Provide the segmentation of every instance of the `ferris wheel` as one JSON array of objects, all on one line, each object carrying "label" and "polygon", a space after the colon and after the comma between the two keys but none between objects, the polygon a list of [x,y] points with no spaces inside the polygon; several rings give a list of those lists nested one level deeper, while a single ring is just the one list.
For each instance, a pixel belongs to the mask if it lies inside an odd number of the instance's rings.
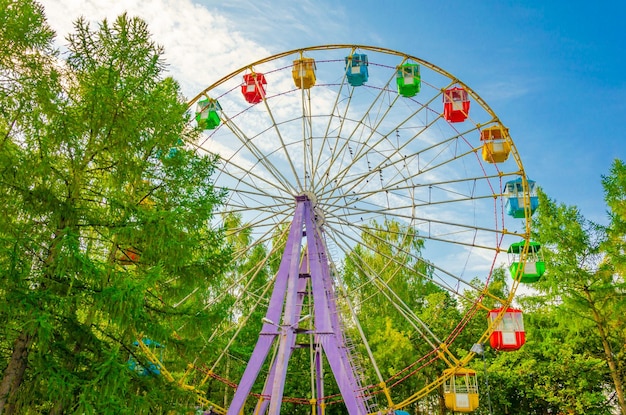
[{"label": "ferris wheel", "polygon": [[[217,347],[212,361],[192,366],[205,374],[185,384],[218,413],[238,414],[246,407],[248,412],[278,414],[285,405],[309,405],[312,413],[325,414],[335,405],[350,414],[386,413],[416,405],[443,390],[447,407],[466,413],[478,407],[476,375],[469,362],[484,344],[502,350],[515,350],[524,343],[521,313],[511,305],[519,283],[536,281],[543,271],[536,244],[530,241],[530,222],[537,200],[509,132],[489,106],[469,87],[449,73],[417,57],[389,49],[355,45],[324,45],[285,52],[256,61],[223,77],[191,100],[197,126],[205,130],[197,150],[220,155],[213,183],[226,191],[225,202],[215,217],[215,226],[223,228],[233,250],[233,262],[223,291],[214,295],[216,304],[223,294],[231,298],[222,326],[206,336],[206,348]],[[213,403],[204,385],[219,381],[231,391],[227,402]],[[501,269],[508,275],[498,290],[491,286]],[[258,327],[256,338],[242,338],[243,327]],[[233,358],[242,369],[233,379]]]}]

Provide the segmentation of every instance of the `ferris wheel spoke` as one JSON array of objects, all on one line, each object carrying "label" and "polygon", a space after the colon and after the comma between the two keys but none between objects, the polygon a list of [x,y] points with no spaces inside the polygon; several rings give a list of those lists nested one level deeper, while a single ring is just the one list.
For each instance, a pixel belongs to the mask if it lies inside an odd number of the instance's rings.
[{"label": "ferris wheel spoke", "polygon": [[[358,202],[372,205],[378,207],[373,209],[383,210],[388,209],[400,212],[405,209],[411,209],[444,203],[458,203],[504,196],[502,193],[492,193],[494,187],[488,182],[493,179],[500,180],[500,175],[489,176],[439,181],[431,181],[427,183],[417,184],[410,179],[403,182],[390,183],[386,186],[388,194],[396,195],[397,199],[393,202],[393,207],[378,202],[374,196],[381,192],[376,189],[364,189],[360,192],[352,191],[349,198],[354,201],[350,206]],[[339,195],[334,198],[330,198],[325,201],[329,206],[337,206],[328,209],[332,211],[340,209],[348,204],[341,204],[346,200],[346,195]],[[485,193],[481,192],[479,188],[482,181],[487,181],[481,186],[488,186],[489,191]]]},{"label": "ferris wheel spoke", "polygon": [[[254,189],[259,196],[270,198],[280,198],[282,194],[289,194],[289,187],[283,187],[280,178],[276,178],[273,174],[273,170],[255,169],[254,166],[246,167],[240,164],[243,160],[238,161],[237,156],[237,152],[229,158],[221,158],[218,162],[221,168],[216,174],[216,181],[221,182],[223,181],[229,183],[234,187],[238,184],[245,184],[250,189]],[[210,153],[211,151],[203,146],[197,148]],[[220,186],[229,191],[232,187],[227,186]],[[269,178],[263,175],[264,172],[269,174]],[[268,192],[269,188],[274,191],[272,193]],[[225,180],[223,176],[227,176]]]},{"label": "ferris wheel spoke", "polygon": [[284,156],[288,163],[296,183],[296,189],[302,189],[304,188],[300,180],[300,176],[297,171],[293,160],[291,155],[287,150],[287,146],[282,132],[271,108],[266,99],[265,102],[266,109],[276,135],[280,143],[280,148],[282,151],[283,156]]},{"label": "ferris wheel spoke", "polygon": [[[451,278],[455,280],[457,283],[470,288],[474,291],[482,292],[482,288],[478,287],[455,274],[433,264],[429,263],[429,266],[432,266],[441,272],[442,280]],[[361,238],[353,232],[336,232],[332,233],[331,238],[333,237],[335,233],[338,235],[343,235],[342,242],[345,244],[363,243]],[[367,235],[371,239],[383,244],[388,243],[388,241],[386,241],[376,234],[376,230],[377,229],[365,226],[361,226],[360,229],[362,233]],[[398,252],[416,262],[424,262],[423,258],[405,250],[398,249]],[[457,289],[453,289],[451,285],[446,285],[441,287],[458,295],[463,295]],[[402,263],[398,263],[396,258],[387,254],[382,254],[386,259],[399,265],[403,265]],[[441,283],[434,280],[424,274],[422,276],[441,286]],[[348,226],[350,222],[337,222],[338,225]],[[376,250],[371,246],[366,246],[367,248]],[[337,226],[337,229],[341,229],[341,226]]]},{"label": "ferris wheel spoke", "polygon": [[[210,370],[212,372],[217,368],[221,361],[227,354],[231,347],[237,339],[242,330],[245,326],[252,314],[252,311],[256,310],[260,303],[262,298],[269,292],[271,285],[267,284],[265,289],[258,298],[251,308],[251,312],[242,318],[239,324],[230,327],[235,331],[219,355],[214,361]],[[221,331],[217,328],[216,328],[207,342],[209,345],[218,336],[224,336],[228,332]],[[243,296],[242,292],[242,297],[238,298],[238,302]],[[254,280],[251,278],[248,283]]]},{"label": "ferris wheel spoke", "polygon": [[[394,278],[394,274],[386,280],[379,277],[380,270],[373,269],[367,263],[357,262],[355,267],[367,277],[367,281],[352,289],[347,295],[352,297],[367,285],[371,285],[391,303],[398,312],[414,329],[422,339],[429,344],[433,352],[439,349],[442,342],[433,332],[429,324],[416,316],[406,304],[388,284]],[[443,278],[436,271],[442,271],[440,268],[435,268],[432,275],[419,272],[420,276],[452,294],[458,299],[468,302],[476,302],[475,298],[467,297],[466,291],[479,293],[481,296],[486,294],[484,290],[447,272],[443,272],[448,278]],[[344,249],[348,249],[352,245],[348,240],[354,238],[347,233],[336,233],[331,237],[334,243]],[[405,264],[398,262],[395,256],[383,255],[386,262],[384,269],[394,265],[401,267]],[[368,302],[375,292],[366,297],[362,297],[356,302],[351,303],[358,309],[364,303]],[[448,280],[453,278],[467,285],[464,291],[459,290],[458,283],[456,289]],[[457,359],[448,351],[448,356]],[[416,261],[422,258],[415,257]]]},{"label": "ferris wheel spoke", "polygon": [[[351,119],[348,115],[353,94],[355,87],[350,90],[349,98],[343,110],[343,116],[339,117],[341,127],[338,132],[338,134],[345,130],[350,131],[346,139],[342,141],[342,145],[336,149],[331,155],[329,164],[333,164],[347,155],[346,150],[353,158],[356,152],[357,155],[362,153],[362,148],[366,147],[367,141],[371,139],[374,133],[383,121],[393,106],[393,104],[398,98],[397,93],[385,110],[373,120],[368,119],[371,113],[377,113],[373,110],[377,104],[382,107],[383,97],[388,94],[390,90],[389,85],[393,78],[391,77],[387,80],[386,87],[382,88],[378,88],[378,94],[373,97],[366,111],[364,111],[360,119]],[[363,129],[369,130],[365,137],[362,137],[358,140],[354,140]],[[353,125],[352,129],[346,127],[348,120]],[[337,176],[341,179],[345,172],[339,172]],[[321,186],[317,189],[323,188],[328,182],[321,182]],[[337,106],[340,100],[335,100]],[[350,146],[355,145],[355,149]],[[319,178],[324,179],[324,175]]]},{"label": "ferris wheel spoke", "polygon": [[[365,283],[352,289],[353,294],[349,295],[354,297],[354,292],[359,292],[365,285],[373,285],[388,299],[403,317],[431,347],[433,351],[437,350],[442,343],[434,334],[429,324],[418,318],[412,311],[397,295],[393,290],[384,291],[380,286],[389,288],[388,283],[392,278],[386,282],[378,277],[379,270],[375,270],[363,263],[357,263],[356,267],[369,279]],[[432,267],[432,274],[418,273],[421,277],[431,282],[440,288],[454,295],[458,300],[462,300],[468,303],[474,303],[484,296],[488,296],[497,301],[506,301],[489,294],[484,288],[478,287],[439,267]],[[347,234],[337,234],[332,237],[335,244],[347,249],[351,244],[345,241],[353,238]],[[387,263],[386,268],[393,264],[398,265],[397,259],[386,254],[385,259]],[[357,308],[363,303],[367,302],[370,297],[366,297],[353,304]],[[456,287],[450,280],[457,280]],[[476,293],[474,297],[467,295],[472,292]],[[462,291],[460,282],[466,287]],[[450,357],[456,359],[449,351]]]},{"label": "ferris wheel spoke", "polygon": [[[391,303],[398,312],[435,351],[441,342],[434,334],[425,322],[420,319],[413,313],[405,302],[389,287],[388,282],[380,278],[378,274],[379,270],[374,269],[365,262],[356,263],[356,268],[366,276],[367,280],[357,287],[350,291],[346,292],[347,297],[351,297],[366,286],[372,286]],[[343,234],[335,234],[332,240],[337,246],[341,246],[345,249],[349,246],[348,239],[352,239],[347,235]],[[352,301],[352,306],[358,308],[369,301],[374,294],[373,292],[370,296],[359,299],[356,302]],[[396,262],[392,257],[386,257],[386,267]],[[393,274],[389,279],[394,279]],[[398,273],[401,268],[397,268]]]},{"label": "ferris wheel spoke", "polygon": [[[211,370],[215,370],[221,360],[227,353],[230,348],[234,343],[246,323],[259,306],[267,301],[267,294],[272,287],[273,279],[269,279],[264,285],[260,287],[261,291],[257,296],[247,315],[242,316],[242,321],[237,325],[230,325],[227,331],[221,330],[221,327],[216,327],[206,342],[207,345],[213,342],[216,337],[226,335],[228,331],[235,330],[221,354],[214,362]],[[251,294],[250,287],[255,280],[263,271],[266,264],[272,256],[279,252],[280,247],[275,247],[266,253],[264,258],[247,271],[243,273],[228,287],[224,290],[222,295],[233,292],[238,292],[237,296],[232,308],[238,309],[243,300]],[[273,236],[267,233],[253,244],[261,246]],[[245,258],[245,253],[240,252],[236,255],[235,260],[239,260]],[[205,306],[205,310],[215,304],[217,300]]]},{"label": "ferris wheel spoke", "polygon": [[[281,220],[285,216],[275,212],[272,216],[266,217],[258,215],[247,219],[245,223],[237,227],[232,228],[233,231],[244,232],[252,232],[255,238],[259,240],[259,242],[264,243],[270,242],[274,232],[278,231],[281,227]],[[245,255],[249,254],[248,247],[244,249],[242,247],[242,254]]]},{"label": "ferris wheel spoke", "polygon": [[[455,212],[457,208],[464,209],[481,200],[493,200],[494,195],[472,195],[463,197],[457,196],[453,199],[447,199],[433,200],[432,195],[429,199],[421,200],[415,196],[402,198],[396,197],[392,203],[381,203],[372,196],[377,193],[351,195],[355,200],[334,201],[326,208],[327,220],[332,216],[345,217],[347,221],[357,224],[363,224],[374,219],[391,217],[419,225],[423,232],[427,227],[428,233],[423,237],[440,239],[443,235],[470,234],[472,243],[454,240],[454,242],[471,246],[481,246],[475,242],[481,235],[493,234],[497,235],[503,231],[498,227],[488,228],[472,222],[464,223],[458,221],[459,217]],[[456,221],[442,219],[441,209],[434,212],[433,208],[449,205],[453,208],[448,215],[451,219],[456,217]],[[428,216],[424,216],[425,208],[431,211]]]},{"label": "ferris wheel spoke", "polygon": [[313,189],[314,185],[314,166],[315,162],[314,158],[313,139],[313,119],[314,115],[311,100],[311,93],[309,89],[305,90],[303,88],[301,97],[302,97],[302,149],[303,164],[305,181],[307,182],[307,186],[302,189]]},{"label": "ferris wheel spoke", "polygon": [[[388,204],[384,205],[373,200],[369,201],[366,194],[356,202],[347,207],[336,207],[328,210],[328,214],[337,214],[342,215],[341,211],[349,211],[349,214],[343,213],[344,216],[350,216],[356,219],[360,222],[365,222],[382,217],[396,217],[399,219],[407,220],[432,221],[438,223],[452,224],[457,222],[445,222],[441,220],[433,219],[429,216],[420,216],[415,212],[422,211],[423,215],[427,208],[432,216],[443,217],[442,213],[438,215],[431,208],[435,208],[439,206],[452,209],[456,208],[461,209],[482,200],[492,200],[493,196],[489,195],[466,197],[456,197],[455,199],[429,200],[421,200],[417,197],[413,199],[404,195],[396,196],[393,191],[388,194],[393,197],[393,203],[389,202]],[[503,229],[495,228],[484,228],[478,227],[478,230],[490,230],[494,232],[501,232]],[[477,229],[477,225],[470,223],[464,225],[471,229]],[[454,210],[450,210],[448,216],[454,216]],[[356,198],[360,195],[354,195]]]},{"label": "ferris wheel spoke", "polygon": [[[252,191],[245,191],[237,189],[232,191],[227,202],[229,206],[229,213],[235,213],[239,214],[246,213],[250,215],[262,216],[265,214],[269,214],[273,216],[281,214],[287,215],[292,199],[287,197],[270,199],[263,193],[256,193]],[[263,203],[257,208],[254,203]],[[250,206],[255,206],[253,210]],[[233,189],[226,189],[227,191]]]},{"label": "ferris wheel spoke", "polygon": [[[442,203],[477,199],[482,198],[504,197],[507,196],[493,186],[493,181],[499,181],[507,175],[486,175],[472,177],[443,180],[432,180],[427,183],[424,182],[417,184],[412,180],[389,182],[386,186],[394,192],[407,192],[412,199],[421,201],[425,203]],[[417,191],[425,191],[427,197],[423,196],[418,196]],[[417,173],[415,176],[407,176],[412,179],[422,173]],[[481,191],[483,187],[488,188],[488,191]],[[439,198],[438,196],[433,192],[440,192]],[[441,197],[441,195],[448,196],[447,198]]]},{"label": "ferris wheel spoke", "polygon": [[[350,151],[354,164],[368,155],[370,151],[383,144],[387,141],[389,136],[403,128],[408,122],[427,108],[441,94],[433,96],[425,105],[419,107],[405,118],[394,123],[394,126],[388,129],[386,133],[380,133],[380,138],[372,144],[360,146],[354,154]],[[392,152],[385,155],[377,165],[371,167],[368,159],[368,165],[372,171],[381,170],[384,164],[387,165],[390,159],[392,164],[399,162],[393,160],[399,155],[402,160],[401,154],[403,150],[429,128],[438,121],[438,114],[431,122],[422,128],[412,137],[403,144],[396,147],[392,147]],[[382,124],[385,119],[399,100],[399,95],[396,94],[380,117],[377,123],[369,128],[370,133],[366,140],[361,141],[367,143]],[[387,87],[380,90],[380,94],[375,98],[374,103],[385,92],[389,92],[389,85],[391,79],[387,81]],[[349,169],[349,164],[346,168],[338,174],[341,179]],[[354,132],[361,125],[365,125],[363,119],[356,123]],[[350,138],[355,134],[353,134],[344,142],[344,146],[348,145]]]},{"label": "ferris wheel spoke", "polygon": [[[337,149],[332,146],[331,142],[331,138],[340,137],[344,126],[343,120],[345,120],[347,112],[350,106],[353,90],[348,93],[347,102],[342,111],[339,107],[339,103],[342,97],[342,92],[345,85],[345,73],[344,80],[340,85],[335,97],[334,102],[327,121],[324,133],[322,135],[322,141],[319,147],[312,169],[313,175],[320,171],[320,175],[317,177],[321,182],[324,178],[322,160],[330,156],[330,164],[332,164],[334,155],[341,153],[343,149]],[[337,132],[333,128],[333,123],[336,119],[339,120],[339,126]],[[314,191],[318,191],[318,187],[316,184],[311,187]]]},{"label": "ferris wheel spoke", "polygon": [[[430,218],[395,214],[394,217],[408,220],[420,231],[419,237],[427,240],[442,242],[452,243],[460,247],[476,248],[488,251],[499,252],[500,249],[496,246],[488,245],[481,239],[487,239],[491,240],[496,238],[500,235],[501,231],[489,228],[484,228],[458,223]],[[357,224],[363,226],[367,223],[362,217],[372,212],[367,210],[362,210],[363,216],[356,214],[351,214],[348,219],[344,219],[346,223]],[[328,216],[325,220],[329,222],[334,218],[339,218],[339,216]],[[378,217],[386,218],[384,214],[379,214]]]},{"label": "ferris wheel spoke", "polygon": [[[252,140],[233,122],[228,119],[225,123],[233,133],[234,136],[238,138],[243,147],[247,149],[255,158],[257,162],[261,164],[268,173],[282,185],[283,189],[289,190],[293,188],[290,182],[278,168],[273,164],[269,162],[264,152],[259,149],[254,143],[254,140]],[[281,149],[285,149],[284,143],[280,134],[280,131],[274,122],[275,130],[281,142]],[[299,179],[292,164],[292,171],[297,182]],[[288,157],[290,164],[292,159]]]},{"label": "ferris wheel spoke", "polygon": [[[381,188],[388,189],[392,189],[399,184],[415,183],[413,179],[447,165],[452,161],[460,159],[466,156],[471,156],[478,150],[473,148],[461,153],[457,150],[454,151],[450,158],[444,159],[435,164],[429,162],[424,165],[425,162],[420,163],[420,156],[441,147],[432,158],[433,162],[437,158],[453,144],[459,137],[455,136],[412,154],[405,155],[395,160],[390,158],[388,154],[380,154],[378,165],[372,166],[368,161],[368,171],[350,178],[344,177],[341,182],[337,180],[335,185],[324,190],[323,195],[328,198],[333,198],[334,193],[349,194],[356,193],[356,188],[361,187],[370,186],[374,179],[379,179],[381,182]],[[393,177],[395,181],[383,179],[383,172],[395,169],[396,172]],[[417,160],[417,168],[409,169],[409,165],[415,161],[413,160]],[[338,188],[337,184],[343,184],[342,188]]]},{"label": "ferris wheel spoke", "polygon": [[[410,180],[399,180],[387,183],[387,187],[396,191],[407,191],[413,195],[415,190],[428,189],[429,197],[433,190],[441,191],[446,194],[455,195],[465,198],[471,199],[482,195],[494,197],[505,197],[501,190],[493,186],[494,181],[500,182],[504,178],[517,173],[499,174],[495,174],[463,178],[458,178],[443,180],[436,180],[432,179],[428,183],[415,181],[413,179],[424,173],[418,172],[407,176]],[[481,192],[481,186],[486,186],[490,190]],[[463,186],[463,189],[459,189],[458,186]],[[432,200],[430,197],[426,200]]]},{"label": "ferris wheel spoke", "polygon": [[[245,296],[249,295],[248,287],[253,283],[263,268],[263,263],[259,263],[252,268],[243,273],[237,278],[232,281],[228,286],[221,290],[212,298],[207,302],[201,311],[205,311],[218,304],[234,292],[239,292],[235,300],[231,309],[237,309],[237,308]],[[209,346],[218,335],[224,335],[233,328],[232,322],[223,320],[222,324],[218,324],[211,333],[208,339],[205,339],[205,347]],[[253,308],[254,311],[259,303],[263,302],[263,292],[258,297],[257,301]],[[178,328],[179,333],[191,320],[190,319]],[[264,292],[267,292],[271,286],[269,283],[264,286]],[[223,325],[227,326],[225,331]]]}]

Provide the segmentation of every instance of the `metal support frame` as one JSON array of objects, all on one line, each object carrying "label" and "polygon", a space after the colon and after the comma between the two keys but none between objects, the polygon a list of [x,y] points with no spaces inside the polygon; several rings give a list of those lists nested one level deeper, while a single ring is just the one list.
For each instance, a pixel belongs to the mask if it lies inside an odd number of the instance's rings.
[{"label": "metal support frame", "polygon": [[324,353],[350,415],[363,415],[367,413],[364,397],[360,387],[353,363],[347,350],[337,310],[335,292],[332,282],[328,257],[322,237],[322,230],[316,219],[314,203],[307,194],[296,197],[296,209],[275,282],[269,305],[258,340],[226,415],[236,415],[240,414],[275,341],[278,341],[278,350],[265,380],[263,394],[267,399],[262,399],[257,403],[255,414],[280,414],[289,359],[296,345],[296,331],[301,320],[303,293],[309,278],[314,310],[313,317],[313,329],[308,331],[314,338],[315,357],[316,395],[317,414],[323,414],[325,405],[320,350]]}]

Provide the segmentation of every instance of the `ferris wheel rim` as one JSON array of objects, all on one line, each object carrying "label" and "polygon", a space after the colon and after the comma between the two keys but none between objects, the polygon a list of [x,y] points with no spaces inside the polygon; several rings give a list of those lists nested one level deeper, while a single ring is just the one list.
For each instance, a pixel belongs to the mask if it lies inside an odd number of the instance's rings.
[{"label": "ferris wheel rim", "polygon": [[[204,97],[208,97],[209,93],[226,82],[232,79],[238,75],[268,62],[298,54],[302,55],[311,52],[330,50],[338,50],[349,49],[353,51],[360,50],[380,53],[394,55],[406,60],[412,60],[450,79],[452,83],[457,84],[465,88],[473,99],[491,116],[490,123],[499,124],[499,120],[493,111],[474,91],[461,81],[442,69],[420,58],[389,49],[372,46],[358,45],[339,44],[335,45],[326,45],[312,46],[288,51],[272,55],[254,62],[228,74],[205,89],[188,102],[190,107]],[[499,177],[510,175],[518,175],[525,178],[525,172],[521,163],[521,160],[512,140],[510,140],[512,148],[511,153],[519,168],[516,172],[507,172]],[[303,187],[299,188],[290,188],[286,186],[282,190],[282,200],[288,200],[290,195],[293,197],[309,190]],[[509,305],[517,287],[515,281],[511,287],[512,290],[510,298],[502,299],[504,304]],[[528,231],[530,215],[526,215],[527,228],[526,232],[520,233],[520,237],[528,239]],[[324,219],[328,224],[332,223],[332,219],[337,219],[332,215],[325,215]],[[341,217],[341,207],[336,210],[331,212],[338,217]],[[242,211],[250,208],[242,202],[239,207]],[[345,220],[339,226],[348,226],[351,224],[350,220]],[[281,143],[281,146],[286,154],[289,152],[284,148],[292,144]],[[371,214],[374,210],[369,210],[365,209],[364,212]],[[260,192],[254,196],[259,197],[265,195]],[[447,183],[444,181],[434,183],[440,185]],[[277,183],[281,183],[279,171]],[[296,168],[292,164],[291,169],[295,172]],[[467,355],[470,360],[473,355],[471,353]],[[227,173],[234,177],[237,173]],[[438,378],[435,382],[440,382],[442,378]],[[506,231],[501,228],[500,233]],[[273,127],[277,128],[275,121]],[[495,250],[500,250],[499,245]],[[237,206],[234,202],[231,206]],[[481,127],[477,124],[476,129]],[[253,171],[248,174],[255,174]],[[271,208],[267,211],[272,212]],[[268,231],[265,235],[269,235]],[[481,337],[484,338],[485,334]]]},{"label": "ferris wheel rim", "polygon": [[227,79],[251,69],[256,66],[269,61],[297,54],[302,54],[306,52],[323,50],[344,49],[371,51],[394,55],[402,57],[406,60],[412,60],[433,70],[442,74],[460,85],[467,90],[470,95],[485,108],[488,108],[495,122],[500,121],[495,113],[483,99],[470,87],[462,81],[440,67],[431,63],[430,62],[415,55],[403,53],[393,49],[378,46],[362,44],[318,44],[294,49],[270,55],[243,66],[219,79],[201,91],[188,102],[188,106],[190,107],[211,90],[224,83]]}]

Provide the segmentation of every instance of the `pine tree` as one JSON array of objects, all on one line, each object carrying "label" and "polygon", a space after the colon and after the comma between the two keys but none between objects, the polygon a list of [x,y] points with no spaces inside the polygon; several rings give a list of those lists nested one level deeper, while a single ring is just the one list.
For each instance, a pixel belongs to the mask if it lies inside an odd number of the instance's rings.
[{"label": "pine tree", "polygon": [[[1,320],[9,322],[2,330],[3,377],[0,386],[0,413],[23,412],[28,407],[52,413],[153,413],[189,403],[161,376],[140,376],[126,367],[129,356],[144,369],[151,365],[133,344],[140,336],[166,348],[164,358],[172,370],[183,370],[186,363],[177,356],[200,354],[197,338],[219,317],[204,310],[205,301],[229,261],[221,230],[211,228],[212,214],[224,195],[210,182],[216,159],[189,149],[184,144],[195,140],[199,132],[193,128],[177,82],[163,75],[162,48],[153,42],[145,22],[122,14],[113,23],[104,20],[95,31],[82,18],[76,22],[64,63],[51,48],[52,32],[47,28],[41,7],[32,1],[12,1],[2,5],[2,18],[9,34],[2,37],[3,73],[15,73],[2,79],[5,86],[13,91],[0,120],[2,131],[0,194],[7,209],[0,221]],[[25,41],[21,51],[12,39]]]}]

